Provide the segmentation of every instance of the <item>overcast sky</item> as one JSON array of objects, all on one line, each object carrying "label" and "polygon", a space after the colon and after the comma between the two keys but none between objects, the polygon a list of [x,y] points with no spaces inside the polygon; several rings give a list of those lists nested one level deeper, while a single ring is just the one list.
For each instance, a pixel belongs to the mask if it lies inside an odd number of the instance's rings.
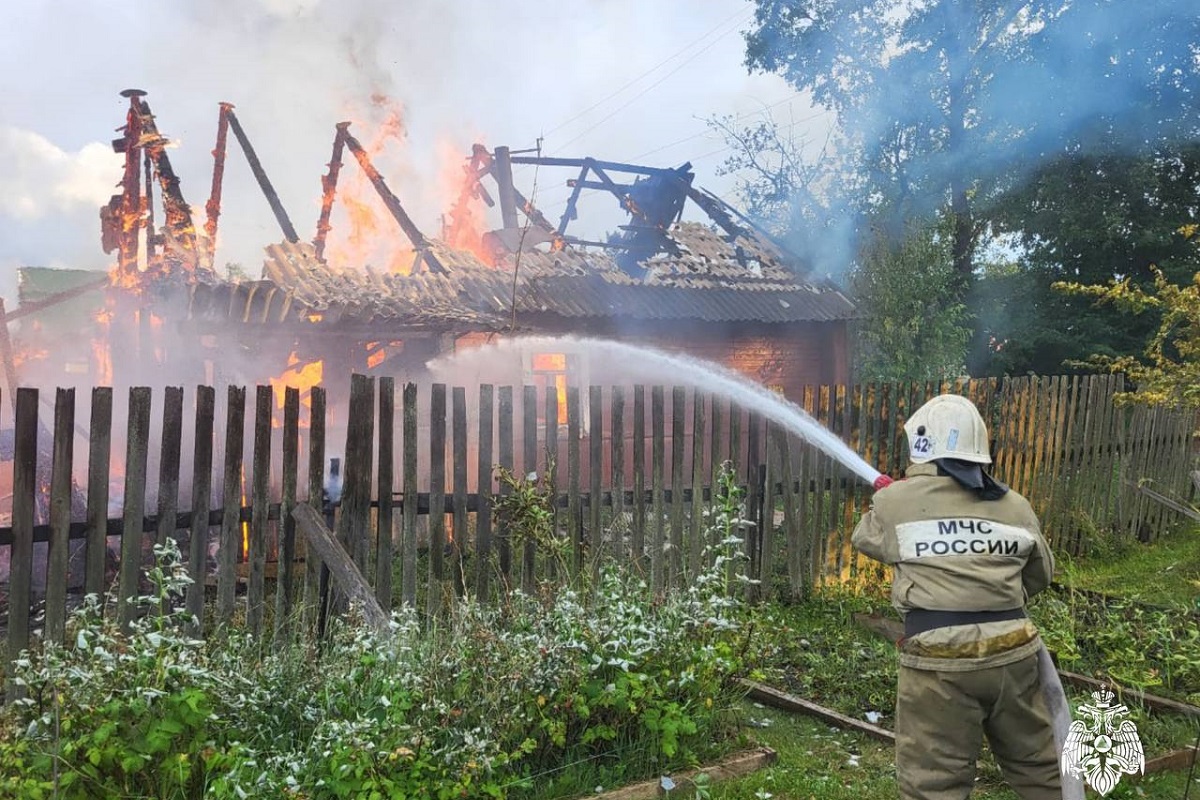
[{"label": "overcast sky", "polygon": [[[3,0],[0,17],[0,293],[11,296],[15,266],[26,264],[104,268],[113,260],[99,248],[98,210],[120,178],[120,160],[108,145],[128,106],[118,93],[129,86],[146,90],[161,131],[178,145],[170,151],[187,203],[201,209],[208,196],[218,101],[231,101],[303,239],[312,238],[319,206],[319,182],[329,156],[336,121],[348,119],[364,144],[378,138],[382,121],[398,109],[404,137],[387,140],[377,163],[421,227],[434,236],[449,199],[449,179],[474,141],[528,149],[541,137],[547,155],[582,156],[674,166],[691,159],[701,185],[726,194],[731,180],[715,176],[725,145],[702,121],[713,114],[736,114],[750,121],[767,109],[780,120],[803,120],[799,132],[825,122],[780,77],[746,74],[742,35],[754,7],[746,0],[403,0]],[[282,237],[231,136],[217,263],[240,262],[257,275],[265,245]],[[538,174],[539,204],[556,220],[566,194],[564,170]],[[528,193],[534,176],[528,169],[516,177]],[[589,201],[602,211],[615,203],[605,195]]]}]

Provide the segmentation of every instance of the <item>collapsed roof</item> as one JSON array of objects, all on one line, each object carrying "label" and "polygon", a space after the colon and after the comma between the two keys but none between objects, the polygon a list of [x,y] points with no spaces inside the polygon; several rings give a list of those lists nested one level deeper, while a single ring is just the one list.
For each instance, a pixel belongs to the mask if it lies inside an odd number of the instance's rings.
[{"label": "collapsed roof", "polygon": [[[502,227],[484,234],[476,247],[465,249],[423,234],[345,123],[338,124],[328,173],[324,177],[322,211],[313,243],[301,242],[229,104],[222,104],[212,194],[207,206],[207,241],[215,242],[224,156],[224,129],[233,129],[284,232],[284,242],[269,247],[261,281],[222,280],[211,268],[213,254],[197,244],[189,214],[143,93],[129,90],[131,105],[124,136],[113,147],[126,155],[125,189],[104,208],[106,250],[119,249],[121,270],[137,269],[137,228],[148,228],[146,260],[161,246],[160,267],[147,271],[170,286],[187,286],[188,318],[201,321],[352,328],[385,324],[395,330],[508,330],[542,326],[546,322],[614,318],[643,321],[721,323],[789,323],[838,321],[854,316],[854,307],[833,282],[816,279],[796,257],[718,197],[694,187],[691,166],[660,168],[585,159],[549,158],[474,145],[460,197],[449,215],[453,221],[470,199],[501,208]],[[413,265],[410,274],[377,271],[365,265],[346,268],[328,264],[323,252],[344,149],[349,149],[412,245]],[[579,170],[559,224],[553,225],[513,183],[514,163]],[[580,239],[569,232],[583,190],[610,192],[630,218],[604,242]],[[153,205],[139,197],[143,148],[148,196],[152,173],[159,178],[166,225],[153,235]],[[682,221],[687,204],[702,210],[707,222]]]}]

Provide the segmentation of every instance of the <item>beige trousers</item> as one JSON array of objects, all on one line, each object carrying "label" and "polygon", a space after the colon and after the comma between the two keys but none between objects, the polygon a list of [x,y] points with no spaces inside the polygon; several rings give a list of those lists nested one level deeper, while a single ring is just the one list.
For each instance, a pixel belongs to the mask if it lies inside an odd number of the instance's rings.
[{"label": "beige trousers", "polygon": [[1011,664],[969,672],[939,672],[900,667],[897,700],[896,751],[897,779],[901,797],[907,800],[964,800],[974,787],[977,763],[985,733],[1008,784],[1025,800],[1061,800],[1061,778],[1050,718],[1040,688],[1037,654]]}]

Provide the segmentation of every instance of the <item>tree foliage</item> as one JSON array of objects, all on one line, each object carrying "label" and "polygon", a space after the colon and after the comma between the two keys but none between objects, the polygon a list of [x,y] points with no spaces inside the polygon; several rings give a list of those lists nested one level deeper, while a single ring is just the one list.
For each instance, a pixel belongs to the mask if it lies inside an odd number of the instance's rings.
[{"label": "tree foliage", "polygon": [[1059,281],[1100,286],[1116,279],[1145,290],[1154,286],[1156,267],[1171,283],[1186,283],[1200,267],[1200,251],[1178,234],[1179,221],[1198,222],[1197,189],[1200,184],[1200,145],[1190,145],[1138,156],[1117,152],[1066,155],[1039,171],[1035,179],[1007,194],[986,211],[995,231],[1010,237],[1013,249],[1021,254],[1017,270],[984,273],[973,305],[990,347],[972,360],[978,372],[1001,374],[1031,370],[1044,374],[1060,371],[1070,362],[1079,362],[1093,354],[1115,357],[1140,353],[1156,327],[1156,312],[1131,315],[1113,304],[1095,304],[1085,295],[1055,291],[1051,285]]},{"label": "tree foliage", "polygon": [[[914,219],[937,218],[950,227],[950,252],[957,280],[945,283],[944,307],[967,302],[974,319],[970,372],[1061,371],[1064,362],[1097,351],[1114,356],[1138,352],[1155,325],[1151,316],[1130,317],[1049,288],[1057,280],[1099,283],[1136,274],[1149,286],[1149,263],[1160,264],[1168,277],[1178,280],[1195,254],[1181,255],[1169,229],[1196,216],[1194,165],[1200,163],[1188,149],[1200,132],[1200,13],[1178,0],[927,0],[756,0],[755,22],[746,36],[748,67],[779,74],[838,116],[835,156],[842,175],[827,185],[854,197],[828,198],[827,206],[874,220],[873,233],[901,242]],[[1003,268],[983,263],[993,235],[1005,236],[1012,249]],[[867,226],[845,223],[837,232],[852,238]]]},{"label": "tree foliage", "polygon": [[865,250],[860,264],[851,273],[849,282],[852,294],[862,314],[856,337],[856,372],[859,380],[934,380],[962,375],[969,332],[967,309],[963,303],[946,303],[947,286],[955,281],[952,254],[951,220],[945,219],[936,225],[915,226],[899,245],[893,243],[890,236],[878,235]]},{"label": "tree foliage", "polygon": [[[1141,358],[1129,355],[1113,356],[1097,354],[1087,361],[1089,366],[1125,374],[1135,385],[1134,399],[1151,404],[1161,403],[1200,408],[1200,272],[1195,273],[1189,284],[1180,286],[1171,282],[1160,269],[1152,266],[1153,289],[1136,286],[1129,277],[1104,285],[1086,285],[1074,282],[1056,282],[1055,288],[1070,295],[1086,297],[1112,306],[1122,313],[1138,316],[1151,311],[1158,313],[1159,324]],[[1188,239],[1194,238],[1200,226],[1187,224],[1181,231]]]}]

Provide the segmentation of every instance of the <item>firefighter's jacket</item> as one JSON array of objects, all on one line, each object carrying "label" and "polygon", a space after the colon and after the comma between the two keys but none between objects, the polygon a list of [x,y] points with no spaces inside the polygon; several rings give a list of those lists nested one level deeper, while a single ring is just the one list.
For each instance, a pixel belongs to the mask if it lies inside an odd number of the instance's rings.
[{"label": "firefighter's jacket", "polygon": [[[875,494],[872,510],[865,514],[853,534],[852,545],[869,557],[893,566],[892,601],[903,617],[910,609],[958,612],[1001,611],[1023,608],[1028,599],[1048,586],[1054,572],[1053,557],[1028,500],[1012,490],[994,502],[982,500],[948,476],[938,476],[936,464],[910,464],[906,480],[896,482]],[[940,627],[900,640],[900,664],[918,669],[948,671],[968,671],[1010,664],[1036,652],[1040,646],[1035,625],[1026,618]]]}]

